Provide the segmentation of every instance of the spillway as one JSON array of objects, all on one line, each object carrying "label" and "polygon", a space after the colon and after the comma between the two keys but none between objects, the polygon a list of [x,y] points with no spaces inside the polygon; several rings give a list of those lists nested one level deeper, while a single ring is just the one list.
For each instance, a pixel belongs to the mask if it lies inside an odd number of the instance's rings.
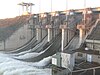
[{"label": "spillway", "polygon": [[[66,13],[60,11],[53,14],[52,16],[51,13],[34,14],[32,15],[16,17],[16,18],[9,20],[0,21],[0,23],[4,23],[5,25],[3,28],[1,24],[0,27],[1,25],[0,31],[3,33],[0,33],[0,51],[0,75],[52,75],[52,70],[51,66],[52,60],[52,56],[59,52],[67,53],[68,51],[72,51],[75,49],[79,49],[79,48],[83,43],[84,42],[82,36],[83,38],[83,34],[78,33],[81,31],[82,32],[81,26],[79,25],[83,25],[80,23],[86,22],[82,19],[84,15],[83,16],[82,12],[75,12],[72,14],[67,14],[66,16]],[[87,27],[89,27],[86,32],[86,35],[91,27],[92,27],[96,20],[95,21],[95,16],[93,19],[89,19],[87,22]],[[6,25],[7,24],[3,22],[7,22],[8,23],[7,27]],[[58,65],[61,62],[57,62]],[[42,17],[41,17],[42,15],[46,15]],[[90,23],[92,22],[93,24]],[[82,27],[84,28],[84,26]],[[79,27],[79,31],[78,29]],[[84,29],[82,30],[84,31]]]}]

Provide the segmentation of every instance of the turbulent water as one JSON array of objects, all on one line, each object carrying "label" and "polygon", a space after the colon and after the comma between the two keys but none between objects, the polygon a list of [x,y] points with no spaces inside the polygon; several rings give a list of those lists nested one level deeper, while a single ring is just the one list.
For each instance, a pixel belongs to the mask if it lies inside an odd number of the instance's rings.
[{"label": "turbulent water", "polygon": [[44,59],[38,62],[25,62],[18,60],[17,60],[14,58],[22,59],[34,57],[38,56],[40,53],[26,53],[22,55],[16,56],[12,54],[6,54],[2,52],[0,52],[0,75],[51,75],[51,69],[47,68],[41,68],[43,67],[49,63],[51,59],[51,57],[44,58]]}]

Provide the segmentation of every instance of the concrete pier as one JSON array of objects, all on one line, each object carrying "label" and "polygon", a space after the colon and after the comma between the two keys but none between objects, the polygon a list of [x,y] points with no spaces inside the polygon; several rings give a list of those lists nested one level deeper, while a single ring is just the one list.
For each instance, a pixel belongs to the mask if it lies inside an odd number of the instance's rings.
[{"label": "concrete pier", "polygon": [[79,29],[79,44],[81,44],[83,40],[83,39],[85,36],[85,25],[77,25],[77,29]]},{"label": "concrete pier", "polygon": [[44,39],[47,35],[47,28],[46,30],[45,25],[43,26],[42,24],[41,29],[41,39]]},{"label": "concrete pier", "polygon": [[41,26],[40,25],[37,25],[35,26],[36,30],[36,40],[41,41],[42,37],[42,36],[41,32],[42,34]]},{"label": "concrete pier", "polygon": [[61,50],[63,53],[64,48],[67,44],[67,37],[66,39],[67,33],[67,25],[60,25],[60,29],[62,30],[62,35],[61,46]]},{"label": "concrete pier", "polygon": [[52,39],[52,26],[50,25],[46,25],[46,26],[48,33],[48,41],[49,43]]}]

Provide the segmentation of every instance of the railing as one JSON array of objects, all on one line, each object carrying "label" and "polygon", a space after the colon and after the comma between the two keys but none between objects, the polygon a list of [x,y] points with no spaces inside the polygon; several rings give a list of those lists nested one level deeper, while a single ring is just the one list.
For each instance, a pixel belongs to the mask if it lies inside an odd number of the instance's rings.
[{"label": "railing", "polygon": [[95,69],[100,69],[100,66],[96,67],[84,69],[72,71],[72,73],[84,71],[93,70],[93,74],[95,75]]}]

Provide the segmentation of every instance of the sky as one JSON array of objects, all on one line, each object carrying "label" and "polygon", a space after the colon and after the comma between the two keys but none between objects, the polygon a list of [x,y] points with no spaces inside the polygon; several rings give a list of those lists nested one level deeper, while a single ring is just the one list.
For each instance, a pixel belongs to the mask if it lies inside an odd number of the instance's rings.
[{"label": "sky", "polygon": [[[35,13],[41,12],[39,13],[45,12],[56,11],[60,11],[61,10],[62,11],[68,9],[79,9],[84,8],[84,2],[86,1],[86,6],[85,7],[100,7],[100,0],[2,0],[0,2],[0,19],[5,18],[9,18],[17,16],[22,14],[22,7],[16,4],[23,2],[30,2],[35,4],[33,7],[33,8],[32,12]],[[51,6],[51,2],[52,4],[52,9]]]}]

